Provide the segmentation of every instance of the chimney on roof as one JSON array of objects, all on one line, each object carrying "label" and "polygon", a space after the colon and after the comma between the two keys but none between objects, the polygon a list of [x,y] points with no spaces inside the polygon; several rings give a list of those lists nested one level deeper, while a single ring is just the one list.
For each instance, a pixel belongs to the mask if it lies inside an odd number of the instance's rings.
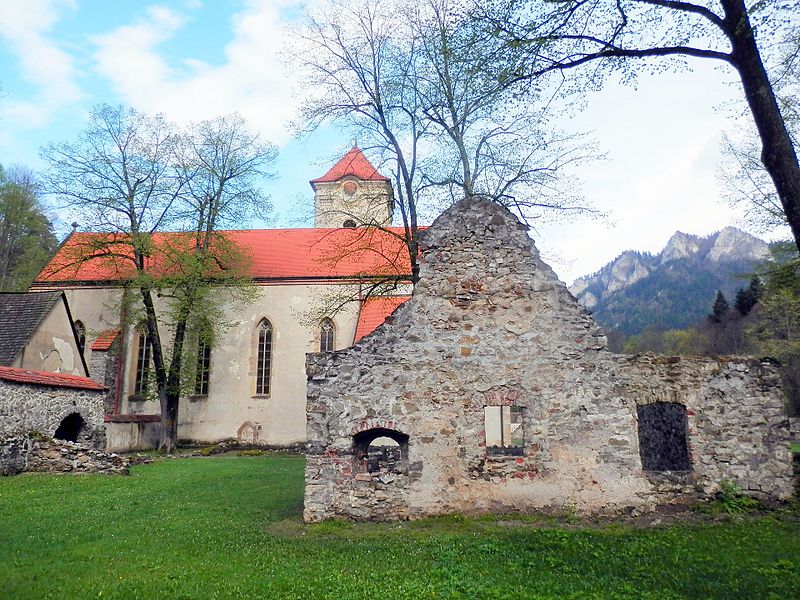
[{"label": "chimney on roof", "polygon": [[309,181],[315,193],[315,228],[353,227],[366,224],[385,226],[391,224],[393,205],[393,198],[391,182],[388,178],[380,174],[358,147],[352,147],[325,175]]}]

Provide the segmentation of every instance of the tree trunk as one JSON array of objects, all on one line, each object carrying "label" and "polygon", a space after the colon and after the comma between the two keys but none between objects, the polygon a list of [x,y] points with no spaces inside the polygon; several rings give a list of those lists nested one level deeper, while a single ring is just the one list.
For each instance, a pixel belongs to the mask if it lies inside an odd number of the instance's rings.
[{"label": "tree trunk", "polygon": [[147,333],[148,339],[150,344],[160,406],[161,418],[161,428],[159,446],[158,451],[166,453],[172,453],[174,447],[175,433],[177,422],[177,410],[171,406],[168,396],[167,381],[163,351],[158,330],[158,325],[151,290],[146,287],[141,287],[140,291],[145,309]]},{"label": "tree trunk", "polygon": [[177,436],[178,413],[181,393],[180,377],[182,369],[182,360],[187,324],[187,316],[183,310],[175,327],[175,333],[173,341],[172,358],[166,382],[166,386],[162,408],[162,425],[160,445],[162,446],[162,451],[169,453],[173,451]]},{"label": "tree trunk", "polygon": [[174,452],[177,428],[177,403],[170,400],[167,389],[159,389],[159,398],[161,410],[161,425],[158,451],[167,454]]},{"label": "tree trunk", "polygon": [[725,12],[725,32],[732,44],[731,61],[739,73],[748,105],[750,109],[762,143],[761,159],[774,184],[796,244],[800,251],[800,165],[782,116],[756,43],[744,0],[720,0]]}]

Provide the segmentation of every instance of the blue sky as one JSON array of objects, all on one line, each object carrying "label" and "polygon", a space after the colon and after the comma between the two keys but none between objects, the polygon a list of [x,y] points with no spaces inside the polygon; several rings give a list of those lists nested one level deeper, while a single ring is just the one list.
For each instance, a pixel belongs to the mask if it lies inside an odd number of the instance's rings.
[{"label": "blue sky", "polygon": [[[311,205],[310,179],[322,174],[352,143],[347,133],[329,128],[301,141],[292,138],[288,124],[295,115],[297,83],[286,70],[283,59],[286,24],[300,12],[300,4],[285,0],[0,0],[0,163],[42,167],[37,151],[45,142],[71,140],[84,125],[89,107],[102,102],[127,104],[146,112],[164,112],[175,121],[188,122],[239,110],[262,136],[279,146],[278,178],[267,186],[276,209],[270,220],[252,226],[298,226]],[[532,234],[544,256],[566,282],[597,269],[626,249],[658,251],[675,230],[704,235],[739,221],[740,213],[721,202],[717,170],[722,132],[734,128],[730,106],[741,97],[731,71],[698,60],[689,71],[641,77],[636,88],[609,82],[602,91],[588,95],[585,109],[563,119],[562,128],[590,132],[607,159],[584,167],[576,174],[585,195],[610,218],[546,222],[537,226]]]}]

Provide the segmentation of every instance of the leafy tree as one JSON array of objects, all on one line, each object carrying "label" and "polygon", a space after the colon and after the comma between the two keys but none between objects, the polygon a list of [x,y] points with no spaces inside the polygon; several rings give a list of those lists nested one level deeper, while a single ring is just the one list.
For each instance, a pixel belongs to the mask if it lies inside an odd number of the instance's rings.
[{"label": "leafy tree", "polygon": [[[762,50],[797,28],[797,3],[793,0],[778,0],[754,3],[748,7],[744,0],[577,0],[498,0],[486,4],[477,2],[473,13],[489,28],[488,32],[503,43],[507,66],[500,76],[509,85],[536,85],[540,77],[555,70],[561,72],[593,63],[634,72],[630,61],[687,57],[713,59],[736,70],[761,144],[761,160],[772,181],[796,245],[800,249],[800,165],[762,56]],[[588,72],[591,77],[602,73],[601,68]]]},{"label": "leafy tree", "polygon": [[[160,450],[171,453],[175,442],[180,395],[194,375],[183,368],[187,334],[193,329],[205,343],[213,342],[213,325],[222,326],[220,293],[234,293],[234,298],[247,299],[242,275],[243,253],[217,228],[225,222],[236,223],[246,208],[265,211],[268,205],[255,186],[275,158],[275,149],[247,132],[244,122],[237,115],[195,125],[182,132],[160,115],[153,117],[128,108],[99,105],[91,112],[89,123],[74,142],[47,145],[42,154],[49,165],[45,188],[59,199],[63,207],[79,211],[86,227],[98,232],[83,246],[74,247],[73,263],[113,259],[117,265],[128,262],[131,273],[124,286],[139,297],[140,310],[131,314],[144,323],[151,352],[154,381],[161,412]],[[184,231],[170,235],[160,235],[170,228]],[[156,298],[164,298],[164,305],[157,311]],[[171,344],[163,341],[171,332]]]},{"label": "leafy tree", "polygon": [[664,346],[665,354],[674,355],[696,355],[703,354],[705,346],[704,342],[704,338],[701,332],[693,328],[688,328],[679,330],[674,329],[664,332]]},{"label": "leafy tree", "polygon": [[759,303],[752,311],[753,319],[746,329],[746,333],[761,355],[771,357],[779,361],[787,397],[792,414],[797,415],[800,411],[800,260],[794,252],[792,259],[779,263],[773,263],[765,275],[766,281]]},{"label": "leafy tree", "polygon": [[640,333],[629,337],[624,346],[624,352],[630,354],[646,352],[668,355],[699,355],[705,353],[705,336],[696,328],[660,330],[652,327],[646,329]]},{"label": "leafy tree", "polygon": [[18,167],[6,172],[0,166],[0,291],[24,291],[55,250],[57,243],[51,224],[44,212],[38,193],[38,187],[31,172],[23,168]]}]

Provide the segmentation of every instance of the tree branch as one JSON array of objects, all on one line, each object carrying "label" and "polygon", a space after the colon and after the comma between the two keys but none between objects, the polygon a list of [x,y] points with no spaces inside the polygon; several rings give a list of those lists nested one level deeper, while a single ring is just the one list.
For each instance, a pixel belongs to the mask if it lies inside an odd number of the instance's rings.
[{"label": "tree branch", "polygon": [[683,1],[677,0],[634,0],[635,2],[667,8],[700,15],[709,21],[717,27],[723,30],[723,19],[708,8]]}]

